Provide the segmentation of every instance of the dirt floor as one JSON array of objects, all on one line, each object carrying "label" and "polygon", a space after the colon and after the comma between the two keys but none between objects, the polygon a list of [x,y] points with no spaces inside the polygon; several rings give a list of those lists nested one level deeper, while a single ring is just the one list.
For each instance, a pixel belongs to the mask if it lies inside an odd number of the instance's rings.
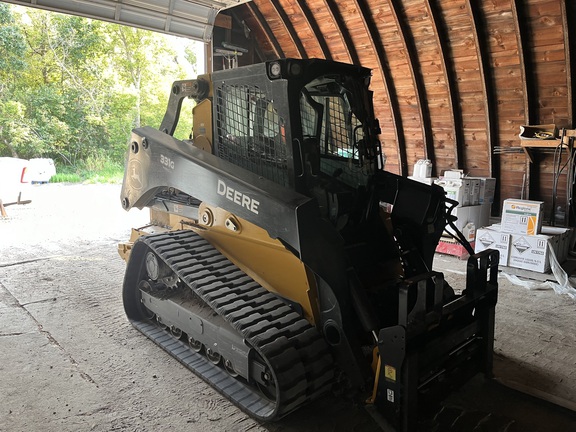
[{"label": "dirt floor", "polygon": [[[34,186],[31,205],[7,207],[9,217],[0,221],[0,431],[274,431],[372,431],[377,429],[363,408],[344,398],[328,397],[289,416],[278,423],[262,425],[248,417],[133,328],[125,317],[120,299],[124,265],[116,251],[117,243],[128,238],[130,227],[144,225],[148,220],[147,211],[124,212],[120,207],[119,185],[48,185]],[[560,432],[576,430],[576,417],[573,411],[525,395],[502,384],[529,391],[566,407],[576,407],[576,301],[549,291],[529,291],[501,279],[500,300],[497,308],[495,382],[478,377],[449,398],[441,415],[442,431],[493,431]],[[462,286],[466,264],[451,257],[439,256],[435,264],[454,286]]]}]

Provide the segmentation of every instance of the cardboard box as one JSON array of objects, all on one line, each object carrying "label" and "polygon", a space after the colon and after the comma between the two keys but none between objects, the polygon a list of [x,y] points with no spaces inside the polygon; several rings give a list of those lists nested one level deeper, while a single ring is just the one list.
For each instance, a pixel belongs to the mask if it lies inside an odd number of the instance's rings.
[{"label": "cardboard box", "polygon": [[486,249],[493,249],[498,250],[500,254],[499,259],[499,265],[508,266],[510,251],[511,234],[501,232],[493,227],[479,228],[476,233],[475,250],[476,253],[480,252]]},{"label": "cardboard box", "polygon": [[524,140],[525,139],[529,140],[542,139],[555,139],[558,135],[558,129],[555,124],[543,124],[541,125],[524,125],[520,126],[520,132],[519,137]]},{"label": "cardboard box", "polygon": [[470,184],[470,205],[478,205],[479,203],[480,187],[480,179],[478,178],[469,178]]},{"label": "cardboard box", "polygon": [[563,263],[567,258],[571,248],[572,230],[571,228],[557,227],[553,227],[543,226],[541,230],[541,234],[549,235],[557,239],[558,247],[555,251],[559,263]]},{"label": "cardboard box", "polygon": [[[457,217],[455,224],[458,229],[462,232],[464,232],[465,227],[470,231],[469,223],[473,224],[474,231],[489,224],[489,210],[486,212],[486,206],[480,205],[475,206],[457,207],[453,210],[452,214]],[[449,233],[454,234],[450,226],[447,226],[445,230]],[[468,240],[474,240],[473,238]]]},{"label": "cardboard box", "polygon": [[511,199],[506,199],[503,204],[501,227],[501,231],[516,234],[535,235],[540,233],[542,225],[543,215],[543,209],[544,203],[540,201],[534,201]]},{"label": "cardboard box", "polygon": [[473,179],[479,180],[480,185],[479,186],[479,193],[478,204],[489,203],[493,203],[496,185],[496,178],[474,177],[470,177]]},{"label": "cardboard box", "polygon": [[452,215],[457,217],[455,224],[458,229],[461,230],[469,223],[471,222],[477,227],[479,226],[482,212],[482,206],[476,205],[478,206],[457,207],[452,211]]},{"label": "cardboard box", "polygon": [[480,204],[481,209],[478,228],[487,227],[490,225],[490,220],[491,214],[492,204],[488,202]]},{"label": "cardboard box", "polygon": [[[547,272],[550,268],[548,244],[549,242],[553,248],[554,241],[552,236],[540,234],[536,235],[531,235],[511,234],[511,240],[509,266],[533,271],[543,273]],[[557,248],[557,240],[556,245]]]},{"label": "cardboard box", "polygon": [[467,178],[462,178],[464,179],[461,179],[463,189],[464,187],[462,202],[462,206],[469,206],[473,204],[471,204],[472,186],[472,180],[471,180]]}]

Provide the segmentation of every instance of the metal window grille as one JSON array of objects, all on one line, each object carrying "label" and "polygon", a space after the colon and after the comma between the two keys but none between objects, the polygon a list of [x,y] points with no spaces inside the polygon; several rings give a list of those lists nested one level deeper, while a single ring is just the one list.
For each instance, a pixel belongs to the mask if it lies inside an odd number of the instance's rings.
[{"label": "metal window grille", "polygon": [[[319,95],[311,94],[312,99],[323,106],[322,115],[322,126],[320,137],[321,171],[329,175],[333,175],[338,171],[340,180],[354,187],[366,183],[367,177],[360,164],[358,153],[358,149],[355,144],[361,137],[356,135],[362,132],[360,122],[352,112],[346,99],[339,95]],[[318,113],[303,94],[300,100],[301,118],[304,136],[317,136],[315,131]]]},{"label": "metal window grille", "polygon": [[219,157],[235,164],[282,185],[288,186],[288,174],[286,145],[284,131],[285,120],[279,116],[272,102],[266,98],[266,94],[256,87],[243,85],[229,85],[223,84],[217,90],[216,94],[218,150]]}]

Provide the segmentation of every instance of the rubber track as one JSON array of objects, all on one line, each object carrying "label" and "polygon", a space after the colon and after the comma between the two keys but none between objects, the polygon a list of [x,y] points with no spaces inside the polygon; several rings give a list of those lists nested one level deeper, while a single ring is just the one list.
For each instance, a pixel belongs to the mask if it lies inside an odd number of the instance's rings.
[{"label": "rubber track", "polygon": [[233,378],[224,371],[190,349],[188,345],[171,337],[167,332],[148,322],[132,322],[136,327],[185,365],[212,385],[243,410],[263,420],[272,420],[285,415],[330,389],[333,377],[333,361],[326,343],[315,328],[283,302],[244,273],[204,239],[192,231],[184,230],[142,237],[139,241],[144,243],[168,264],[181,280],[240,333],[246,340],[268,363],[277,378],[279,398],[272,402],[265,398],[245,383]]}]

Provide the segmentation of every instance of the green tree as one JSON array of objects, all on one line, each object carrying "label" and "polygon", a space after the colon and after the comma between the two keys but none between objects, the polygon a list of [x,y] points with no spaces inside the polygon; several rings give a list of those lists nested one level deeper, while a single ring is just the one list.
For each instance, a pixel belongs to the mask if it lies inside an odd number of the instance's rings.
[{"label": "green tree", "polygon": [[26,107],[26,117],[34,124],[37,135],[45,144],[35,149],[39,152],[34,156],[50,156],[66,164],[75,165],[89,156],[97,149],[108,144],[103,118],[106,114],[106,97],[100,96],[101,90],[106,87],[100,63],[104,61],[106,44],[98,22],[35,10],[27,10],[27,22],[22,22],[22,26],[29,48],[28,67],[20,80],[16,96]]},{"label": "green tree", "polygon": [[[24,60],[26,52],[26,45],[25,40],[15,20],[10,8],[7,4],[0,3],[0,73],[2,78],[5,78],[24,69],[26,65]],[[1,82],[6,83],[4,79]]]},{"label": "green tree", "polygon": [[[0,4],[0,131],[0,155],[16,155],[27,158],[41,156],[54,158],[57,163],[77,167],[96,167],[106,162],[122,163],[131,128],[143,125],[158,127],[164,113],[172,81],[185,78],[184,67],[171,43],[170,38],[160,34],[77,17]],[[187,59],[194,60],[189,54]]]},{"label": "green tree", "polygon": [[154,33],[144,30],[110,24],[112,37],[111,41],[115,47],[115,54],[112,59],[119,79],[131,90],[135,99],[133,127],[138,127],[142,125],[159,126],[165,109],[171,86],[172,81],[185,78],[185,69],[179,64],[176,51],[170,46],[167,38],[163,35]]},{"label": "green tree", "polygon": [[9,6],[0,2],[0,155],[5,154],[15,157],[20,157],[21,148],[27,141],[29,137],[34,137],[33,131],[28,123],[25,113],[25,108],[20,102],[13,100],[14,82],[19,73],[25,69],[26,44],[25,39],[18,26]]}]

